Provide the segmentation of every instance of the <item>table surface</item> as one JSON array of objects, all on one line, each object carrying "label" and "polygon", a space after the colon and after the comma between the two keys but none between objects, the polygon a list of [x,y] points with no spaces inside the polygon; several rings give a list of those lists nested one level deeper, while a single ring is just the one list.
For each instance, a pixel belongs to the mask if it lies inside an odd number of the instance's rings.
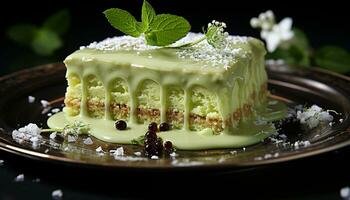
[{"label": "table surface", "polygon": [[[170,198],[182,197],[186,194],[191,196],[202,197],[229,195],[233,197],[244,196],[248,199],[325,199],[329,200],[340,199],[340,189],[346,186],[350,186],[350,162],[348,162],[350,155],[350,146],[339,150],[312,157],[245,170],[237,172],[195,171],[190,173],[148,172],[131,173],[115,170],[114,171],[89,169],[61,164],[49,163],[32,160],[16,156],[0,151],[0,160],[4,160],[0,170],[0,200],[15,199],[51,199],[51,192],[60,188],[63,192],[63,199],[114,199],[118,198],[127,199],[141,199],[146,197],[157,198],[172,197]],[[24,174],[24,182],[14,182],[15,177],[20,174]],[[39,183],[34,181],[40,179]]]}]

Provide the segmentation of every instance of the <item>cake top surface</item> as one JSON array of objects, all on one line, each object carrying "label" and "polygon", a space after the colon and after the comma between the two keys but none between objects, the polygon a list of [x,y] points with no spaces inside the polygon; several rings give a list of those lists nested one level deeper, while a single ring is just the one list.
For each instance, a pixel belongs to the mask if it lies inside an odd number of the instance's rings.
[{"label": "cake top surface", "polygon": [[[78,51],[67,57],[66,61],[76,58],[86,61],[90,61],[97,59],[109,62],[118,62],[127,63],[128,59],[130,63],[139,67],[141,66],[154,69],[164,70],[185,69],[190,71],[213,72],[223,72],[235,67],[238,62],[244,60],[253,58],[253,54],[265,54],[263,43],[256,39],[250,37],[240,36],[230,36],[227,37],[227,41],[224,47],[220,49],[215,48],[206,41],[201,42],[193,46],[177,48],[167,48],[147,45],[143,36],[137,38],[129,36],[123,36],[108,38],[100,42],[94,42],[86,46],[82,46]],[[190,33],[186,36],[172,45],[175,46],[193,41],[203,37],[202,33]]]}]

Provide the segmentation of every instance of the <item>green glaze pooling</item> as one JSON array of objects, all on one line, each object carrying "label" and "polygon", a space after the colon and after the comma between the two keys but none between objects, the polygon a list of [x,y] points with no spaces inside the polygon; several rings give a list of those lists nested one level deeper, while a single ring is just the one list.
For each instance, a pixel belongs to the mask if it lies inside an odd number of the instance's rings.
[{"label": "green glaze pooling", "polygon": [[[286,106],[280,102],[276,102],[268,105],[268,106],[263,105],[256,111],[259,115],[242,123],[232,132],[221,133],[220,135],[213,135],[211,129],[205,129],[199,132],[188,131],[184,129],[182,130],[173,130],[157,133],[164,141],[168,140],[172,142],[176,148],[184,150],[195,150],[221,148],[239,148],[257,143],[269,136],[276,133],[274,126],[269,122],[283,118],[286,116]],[[74,117],[66,116],[62,111],[50,117],[47,123],[50,128],[62,128],[67,124],[77,121],[81,121],[87,124],[91,127],[91,135],[99,139],[107,142],[125,144],[131,144],[131,140],[138,138],[140,136],[145,134],[147,130],[147,125],[129,122],[127,130],[120,131],[115,128],[114,121],[107,119],[98,119],[82,116],[76,116]]]}]

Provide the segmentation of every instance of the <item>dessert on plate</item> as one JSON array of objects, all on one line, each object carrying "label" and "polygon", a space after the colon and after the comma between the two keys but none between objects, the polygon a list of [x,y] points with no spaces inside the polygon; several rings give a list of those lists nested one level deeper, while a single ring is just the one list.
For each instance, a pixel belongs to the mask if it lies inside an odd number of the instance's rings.
[{"label": "dessert on plate", "polygon": [[273,125],[264,118],[260,117],[260,111],[266,109],[267,87],[267,77],[264,57],[266,53],[264,45],[260,40],[251,37],[239,36],[233,36],[224,31],[226,24],[215,20],[210,23],[204,33],[195,33],[189,32],[191,27],[185,18],[168,14],[156,14],[148,2],[144,1],[142,9],[142,22],[137,22],[135,18],[129,13],[120,9],[108,9],[104,13],[111,25],[127,35],[110,38],[84,46],[67,57],[64,62],[67,68],[66,76],[68,83],[65,99],[64,113],[56,114],[48,120],[48,125],[52,128],[61,128],[74,121],[81,121],[91,126],[90,134],[103,141],[127,144],[144,135],[149,124],[154,123],[165,126],[158,130],[168,130],[157,135],[164,140],[169,140],[173,142],[175,147],[181,149],[198,149],[240,147],[256,143],[262,140],[275,132]]},{"label": "dessert on plate", "polygon": [[[210,45],[203,43],[193,47],[176,49],[168,48],[159,48],[145,45],[142,38],[135,38],[128,36],[109,38],[99,43],[93,43],[75,52],[67,57],[64,62],[66,64],[68,85],[65,100],[65,113],[70,116],[81,115],[92,118],[118,120],[120,119],[139,124],[154,122],[158,123],[167,122],[175,129],[184,129],[190,131],[199,131],[208,128],[216,135],[237,126],[238,122],[250,116],[253,108],[259,105],[265,100],[267,92],[266,87],[267,76],[264,67],[264,58],[265,52],[263,44],[254,38],[232,36],[228,37],[229,46],[221,52],[215,50]],[[201,37],[201,34],[190,33],[182,40],[191,40]]]}]

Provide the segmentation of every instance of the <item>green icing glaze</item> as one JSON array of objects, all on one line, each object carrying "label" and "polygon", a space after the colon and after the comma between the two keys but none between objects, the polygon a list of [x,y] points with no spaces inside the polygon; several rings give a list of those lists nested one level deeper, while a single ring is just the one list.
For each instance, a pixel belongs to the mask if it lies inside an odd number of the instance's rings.
[{"label": "green icing glaze", "polygon": [[[219,148],[237,148],[255,144],[276,133],[276,131],[270,122],[276,120],[286,117],[286,107],[283,103],[272,100],[274,103],[267,106],[265,104],[258,108],[259,114],[252,118],[243,122],[231,133],[223,133],[219,135],[213,135],[210,129],[205,129],[201,131],[197,132],[182,130],[173,130],[157,133],[164,141],[168,140],[172,142],[176,148],[184,150],[195,150]],[[71,117],[62,112],[52,115],[48,120],[48,126],[52,128],[62,128],[67,124],[77,121],[81,121],[87,124],[91,127],[91,135],[99,139],[107,142],[125,144],[131,144],[131,140],[138,138],[140,136],[145,134],[147,130],[147,125],[141,124],[137,124],[129,122],[127,130],[120,131],[116,129],[112,120],[100,119],[79,116]]]}]

